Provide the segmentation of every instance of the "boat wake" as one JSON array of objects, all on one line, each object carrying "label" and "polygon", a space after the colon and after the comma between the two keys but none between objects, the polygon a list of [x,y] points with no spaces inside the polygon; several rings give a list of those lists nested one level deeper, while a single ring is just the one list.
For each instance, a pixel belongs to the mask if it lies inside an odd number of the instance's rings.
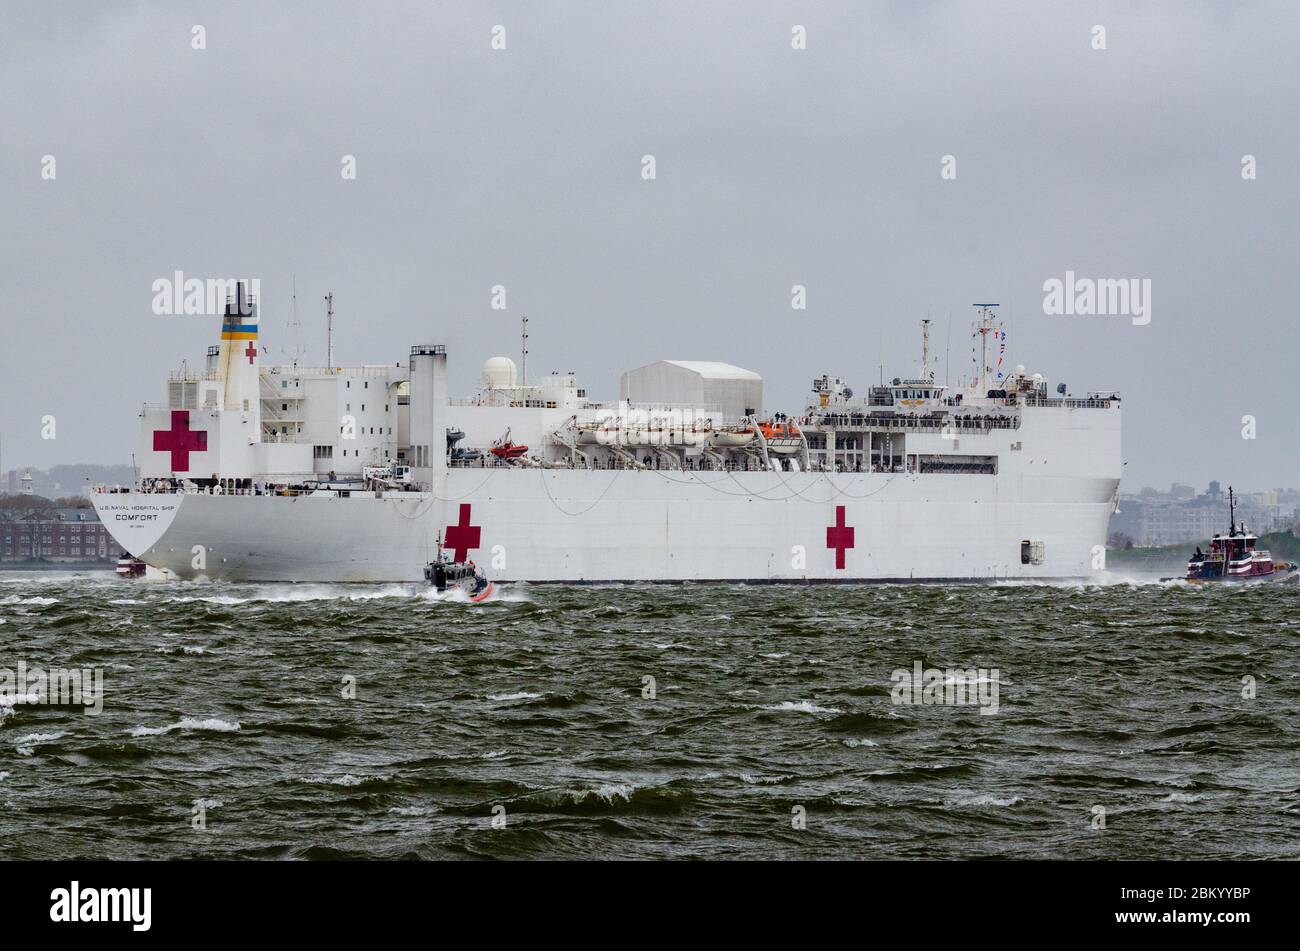
[{"label": "boat wake", "polygon": [[274,603],[291,603],[336,600],[367,601],[376,599],[413,596],[417,590],[415,585],[391,584],[377,587],[353,585],[281,585],[265,587],[237,593],[226,593],[206,595],[184,595],[164,598],[169,603],[193,603],[198,602],[229,606],[259,602]]},{"label": "boat wake", "polygon": [[432,588],[420,593],[420,597],[427,601],[452,604],[479,605],[498,603],[531,603],[532,599],[523,591],[515,587],[505,588],[499,584],[495,584],[491,593],[485,598],[475,602],[463,589],[451,588],[441,593]]}]

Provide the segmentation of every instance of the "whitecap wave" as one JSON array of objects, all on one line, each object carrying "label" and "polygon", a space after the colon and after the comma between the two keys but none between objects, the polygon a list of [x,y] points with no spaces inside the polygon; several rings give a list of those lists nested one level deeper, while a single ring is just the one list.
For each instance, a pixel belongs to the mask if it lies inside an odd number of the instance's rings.
[{"label": "whitecap wave", "polygon": [[194,731],[232,732],[241,730],[241,725],[216,718],[200,719],[187,717],[175,723],[160,727],[153,727],[137,726],[128,732],[131,736],[140,737],[162,735],[178,730]]},{"label": "whitecap wave", "polygon": [[836,708],[822,707],[808,700],[800,701],[786,701],[779,704],[761,707],[765,710],[781,712],[824,713],[835,714],[842,713],[842,709]]},{"label": "whitecap wave", "polygon": [[66,731],[61,731],[50,733],[34,733],[18,738],[13,741],[17,746],[26,747],[32,747],[51,743],[67,735]]},{"label": "whitecap wave", "polygon": [[350,773],[345,773],[341,775],[329,776],[318,776],[307,779],[308,783],[319,785],[332,785],[346,787],[354,787],[362,785],[368,782],[382,781],[388,778],[384,776],[357,775]]},{"label": "whitecap wave", "polygon": [[16,707],[28,705],[39,705],[41,701],[40,694],[35,692],[24,694],[0,694],[0,710],[9,713],[14,713]]},{"label": "whitecap wave", "polygon": [[411,597],[417,594],[417,589],[412,585],[394,584],[371,587],[355,585],[312,584],[308,585],[275,585],[255,589],[242,594],[184,595],[165,599],[172,603],[190,603],[201,602],[229,606],[261,602],[270,603],[293,603],[334,600],[363,601],[387,598]]},{"label": "whitecap wave", "polygon": [[950,801],[948,805],[952,807],[997,807],[1001,808],[1012,807],[1023,802],[1023,798],[1019,796],[999,797],[988,795],[979,795]]},{"label": "whitecap wave", "polygon": [[620,801],[630,803],[638,787],[634,784],[626,783],[607,783],[588,789],[567,789],[558,791],[555,796],[561,801],[566,801],[579,805],[593,798],[598,799],[612,805]]}]

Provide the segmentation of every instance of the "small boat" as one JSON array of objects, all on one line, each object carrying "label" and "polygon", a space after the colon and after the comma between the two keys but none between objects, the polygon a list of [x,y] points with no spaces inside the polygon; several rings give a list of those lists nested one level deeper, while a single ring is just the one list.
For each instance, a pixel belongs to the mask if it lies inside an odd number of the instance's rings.
[{"label": "small boat", "polygon": [[510,439],[510,429],[507,429],[504,435],[492,443],[489,451],[494,456],[500,459],[507,460],[519,458],[528,452],[529,446],[516,444]]},{"label": "small boat", "polygon": [[122,552],[116,564],[115,572],[118,577],[126,579],[141,578],[145,576],[147,568],[146,563],[139,559],[135,558],[126,552]]},{"label": "small boat", "polygon": [[448,428],[447,433],[447,445],[449,453],[449,460],[452,464],[465,465],[482,460],[483,454],[480,450],[461,447],[457,444],[465,437],[464,431],[458,428]]},{"label": "small boat", "polygon": [[714,446],[721,448],[737,448],[749,445],[756,439],[754,428],[750,426],[737,426],[733,427],[724,427],[714,430],[712,434],[712,442]]},{"label": "small boat", "polygon": [[515,443],[509,439],[509,429],[506,434],[498,440],[494,441],[489,451],[495,457],[506,460],[520,458],[528,452],[529,446]]},{"label": "small boat", "polygon": [[664,423],[653,420],[631,422],[626,426],[615,420],[605,420],[577,425],[576,444],[583,445],[622,446],[635,448],[654,447],[688,448],[706,445],[714,431],[710,420],[705,419],[686,423]]},{"label": "small boat", "polygon": [[769,453],[785,455],[796,453],[802,448],[803,440],[799,429],[783,414],[779,414],[773,418],[759,423],[758,428],[762,435]]},{"label": "small boat", "polygon": [[426,582],[432,585],[439,594],[449,591],[462,591],[471,603],[481,603],[491,596],[495,588],[494,584],[487,579],[483,571],[471,560],[460,562],[454,561],[451,555],[444,552],[439,538],[438,551],[436,560],[425,565],[424,574]]},{"label": "small boat", "polygon": [[1221,582],[1242,584],[1279,582],[1300,580],[1300,570],[1293,564],[1273,560],[1269,551],[1256,549],[1257,535],[1247,531],[1244,523],[1235,523],[1235,495],[1229,486],[1230,525],[1228,533],[1215,535],[1211,540],[1208,552],[1202,552],[1199,545],[1189,560],[1184,580],[1194,584]]}]

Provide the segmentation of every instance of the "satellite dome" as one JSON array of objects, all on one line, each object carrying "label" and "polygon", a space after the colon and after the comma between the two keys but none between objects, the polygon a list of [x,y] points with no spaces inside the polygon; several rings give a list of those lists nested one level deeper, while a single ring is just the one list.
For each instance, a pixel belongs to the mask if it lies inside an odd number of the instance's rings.
[{"label": "satellite dome", "polygon": [[516,364],[511,358],[503,356],[494,356],[485,361],[482,372],[483,386],[490,388],[506,388],[515,386],[517,378]]},{"label": "satellite dome", "polygon": [[1016,365],[1013,372],[1017,376],[1024,376],[1025,372],[1025,365]]}]

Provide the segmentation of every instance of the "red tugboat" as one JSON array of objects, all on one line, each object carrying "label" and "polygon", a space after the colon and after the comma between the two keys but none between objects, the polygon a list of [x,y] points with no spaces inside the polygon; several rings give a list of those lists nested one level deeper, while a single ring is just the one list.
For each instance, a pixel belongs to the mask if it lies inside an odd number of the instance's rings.
[{"label": "red tugboat", "polygon": [[147,567],[146,563],[139,559],[135,558],[123,550],[116,564],[115,572],[118,577],[125,579],[145,578]]},{"label": "red tugboat", "polygon": [[1235,523],[1235,498],[1229,486],[1230,524],[1228,534],[1217,534],[1211,539],[1209,552],[1202,552],[1199,545],[1188,563],[1185,580],[1194,583],[1221,582],[1239,582],[1243,583],[1289,581],[1299,578],[1296,565],[1283,562],[1275,562],[1268,551],[1256,549],[1257,536],[1247,531],[1244,524]]}]

